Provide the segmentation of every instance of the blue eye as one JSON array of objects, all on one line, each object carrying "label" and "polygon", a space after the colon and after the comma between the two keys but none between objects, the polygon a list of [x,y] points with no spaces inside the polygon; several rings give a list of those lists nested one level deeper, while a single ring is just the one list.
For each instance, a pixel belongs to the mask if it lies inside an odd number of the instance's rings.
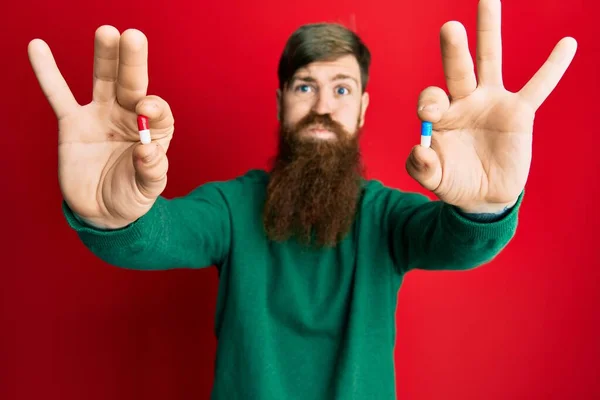
[{"label": "blue eye", "polygon": [[299,90],[303,92],[306,92],[311,88],[307,85],[301,85],[297,87],[297,90]]},{"label": "blue eye", "polygon": [[[347,88],[341,87],[339,88],[338,89],[338,94],[342,95],[347,94],[348,90]],[[346,91],[346,93],[344,93],[341,91]]]}]

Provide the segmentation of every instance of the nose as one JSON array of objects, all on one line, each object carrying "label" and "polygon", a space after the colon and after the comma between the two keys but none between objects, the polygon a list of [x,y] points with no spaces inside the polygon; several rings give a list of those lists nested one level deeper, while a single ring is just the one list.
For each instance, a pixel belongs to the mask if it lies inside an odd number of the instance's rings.
[{"label": "nose", "polygon": [[315,99],[314,112],[320,115],[330,114],[333,109],[333,100],[334,102],[333,96],[325,91],[320,91],[318,95]]}]

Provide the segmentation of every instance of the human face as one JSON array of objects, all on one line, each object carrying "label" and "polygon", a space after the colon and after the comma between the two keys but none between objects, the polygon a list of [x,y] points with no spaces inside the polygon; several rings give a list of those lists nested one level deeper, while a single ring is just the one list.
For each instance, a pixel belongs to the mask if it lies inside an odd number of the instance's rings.
[{"label": "human face", "polygon": [[[363,127],[365,113],[368,106],[369,98],[367,93],[362,93],[362,85],[359,65],[355,57],[348,55],[333,61],[322,61],[314,62],[296,71],[289,85],[286,85],[283,91],[277,90],[278,110],[278,117],[283,125],[290,130],[311,112],[320,115],[328,115],[344,129],[348,135],[355,135],[359,129]],[[314,124],[303,129],[298,133],[302,139],[334,140],[338,137],[335,133],[318,124]]]}]

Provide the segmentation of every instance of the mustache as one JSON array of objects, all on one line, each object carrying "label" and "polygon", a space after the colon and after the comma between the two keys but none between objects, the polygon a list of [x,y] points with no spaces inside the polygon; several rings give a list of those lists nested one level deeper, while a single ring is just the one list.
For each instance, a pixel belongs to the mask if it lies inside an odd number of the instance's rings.
[{"label": "mustache", "polygon": [[300,131],[303,129],[317,126],[324,129],[328,130],[334,133],[339,136],[342,135],[346,135],[345,129],[342,125],[338,123],[328,114],[319,114],[312,111],[308,114],[298,122],[295,128],[296,131]]}]

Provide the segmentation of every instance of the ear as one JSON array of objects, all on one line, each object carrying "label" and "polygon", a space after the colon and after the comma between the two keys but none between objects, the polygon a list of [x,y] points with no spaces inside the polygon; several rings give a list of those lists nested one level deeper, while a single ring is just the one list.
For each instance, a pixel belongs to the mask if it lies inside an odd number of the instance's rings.
[{"label": "ear", "polygon": [[370,98],[368,92],[365,92],[362,96],[362,105],[360,113],[359,126],[361,128],[362,128],[365,122],[365,114],[368,107]]},{"label": "ear", "polygon": [[280,121],[281,121],[281,109],[282,109],[281,105],[282,97],[282,93],[280,89],[277,89],[276,92],[277,111],[277,120]]}]

